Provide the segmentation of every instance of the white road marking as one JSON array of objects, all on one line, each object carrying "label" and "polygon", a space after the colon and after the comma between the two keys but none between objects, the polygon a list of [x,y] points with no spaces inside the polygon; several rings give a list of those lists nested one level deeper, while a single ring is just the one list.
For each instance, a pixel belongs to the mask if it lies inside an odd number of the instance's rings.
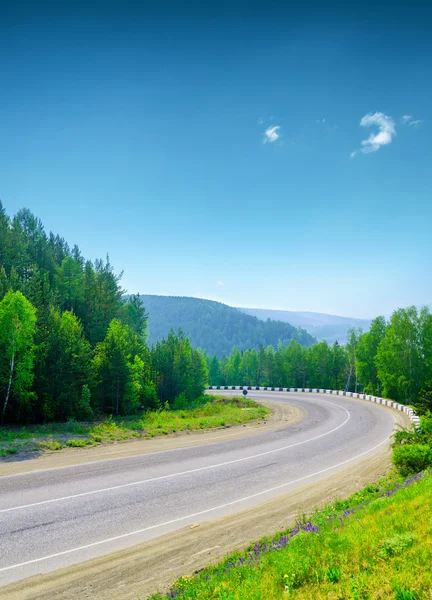
[{"label": "white road marking", "polygon": [[349,412],[343,407],[327,401],[321,401],[337,407],[343,410],[348,415],[344,422],[335,428],[323,434],[292,444],[288,445],[272,450],[233,460],[211,465],[188,470],[181,472],[150,478],[143,480],[100,489],[37,502],[4,509],[0,509],[0,514],[47,504],[64,501],[76,498],[88,496],[130,487],[181,476],[242,462],[279,452],[319,439],[333,433],[342,427],[350,420],[351,416]]},{"label": "white road marking", "polygon": [[49,555],[6,567],[0,568],[0,572],[3,572],[61,556],[88,549],[100,545],[143,533],[157,528],[162,527],[190,519],[252,499],[305,480],[312,477],[319,475],[349,463],[373,451],[388,442],[389,436],[386,439],[370,449],[357,455],[357,456],[327,468],[297,479],[239,499],[211,508],[148,527],[138,530],[75,548]]}]

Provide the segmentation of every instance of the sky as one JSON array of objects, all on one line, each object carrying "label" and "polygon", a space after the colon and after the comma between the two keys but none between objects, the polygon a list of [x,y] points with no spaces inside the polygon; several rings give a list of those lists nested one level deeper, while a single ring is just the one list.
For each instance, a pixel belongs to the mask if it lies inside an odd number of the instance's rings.
[{"label": "sky", "polygon": [[426,3],[339,3],[235,2],[109,2],[20,2],[3,0],[0,5],[0,198],[10,216],[26,206],[43,221],[46,228],[77,244],[88,259],[109,256],[117,272],[123,270],[123,287],[132,293],[197,296],[240,306],[319,312],[365,318],[388,313],[400,306],[430,304],[432,295],[432,61],[431,10]]}]

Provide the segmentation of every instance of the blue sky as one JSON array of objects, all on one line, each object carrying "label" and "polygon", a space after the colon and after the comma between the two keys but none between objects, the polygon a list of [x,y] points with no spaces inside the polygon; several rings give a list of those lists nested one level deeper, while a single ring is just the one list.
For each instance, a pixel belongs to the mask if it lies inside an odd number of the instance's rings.
[{"label": "blue sky", "polygon": [[78,244],[87,258],[109,255],[117,271],[124,269],[123,285],[131,292],[194,296],[220,300],[232,305],[327,312],[361,318],[390,313],[395,307],[432,302],[432,154],[431,150],[432,88],[432,42],[428,25],[431,15],[421,5],[373,4],[284,7],[287,3],[107,3],[48,5],[5,2],[0,7],[0,196],[9,214],[28,206],[53,231]]}]

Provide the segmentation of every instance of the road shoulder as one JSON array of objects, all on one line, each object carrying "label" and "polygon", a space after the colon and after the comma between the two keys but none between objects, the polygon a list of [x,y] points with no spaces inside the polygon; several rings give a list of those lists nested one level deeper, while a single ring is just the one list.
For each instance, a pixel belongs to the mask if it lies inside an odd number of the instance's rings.
[{"label": "road shoulder", "polygon": [[252,436],[282,428],[299,422],[307,416],[306,411],[301,408],[282,402],[258,399],[260,403],[270,408],[272,412],[264,421],[258,421],[212,430],[184,432],[170,435],[159,438],[145,439],[102,445],[80,449],[76,448],[68,448],[54,452],[47,451],[41,454],[33,453],[29,457],[0,460],[0,476],[16,475],[43,470],[86,464],[94,462],[124,458],[164,451],[198,446]]}]

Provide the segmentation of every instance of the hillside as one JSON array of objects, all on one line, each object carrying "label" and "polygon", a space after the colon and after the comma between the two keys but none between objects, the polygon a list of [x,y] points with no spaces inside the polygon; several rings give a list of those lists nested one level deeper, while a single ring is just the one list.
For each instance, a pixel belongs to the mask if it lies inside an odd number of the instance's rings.
[{"label": "hillside", "polygon": [[279,341],[287,345],[292,338],[303,345],[311,345],[316,340],[304,330],[294,327],[289,323],[273,320],[263,321],[255,317],[244,313],[237,309],[218,302],[188,297],[181,297],[146,295],[139,296],[149,315],[149,345],[166,336],[171,328],[175,330],[180,328],[189,338],[193,346],[203,348],[211,355],[215,354],[219,356],[230,353],[235,345],[241,350],[271,345],[277,347]]},{"label": "hillside", "polygon": [[364,332],[369,331],[371,320],[344,317],[322,313],[308,312],[301,312],[280,310],[245,308],[239,308],[239,310],[245,313],[256,317],[262,320],[273,319],[289,323],[293,326],[303,328],[320,341],[324,340],[330,343],[337,341],[343,344],[346,340],[348,330],[352,328],[361,328]]}]

